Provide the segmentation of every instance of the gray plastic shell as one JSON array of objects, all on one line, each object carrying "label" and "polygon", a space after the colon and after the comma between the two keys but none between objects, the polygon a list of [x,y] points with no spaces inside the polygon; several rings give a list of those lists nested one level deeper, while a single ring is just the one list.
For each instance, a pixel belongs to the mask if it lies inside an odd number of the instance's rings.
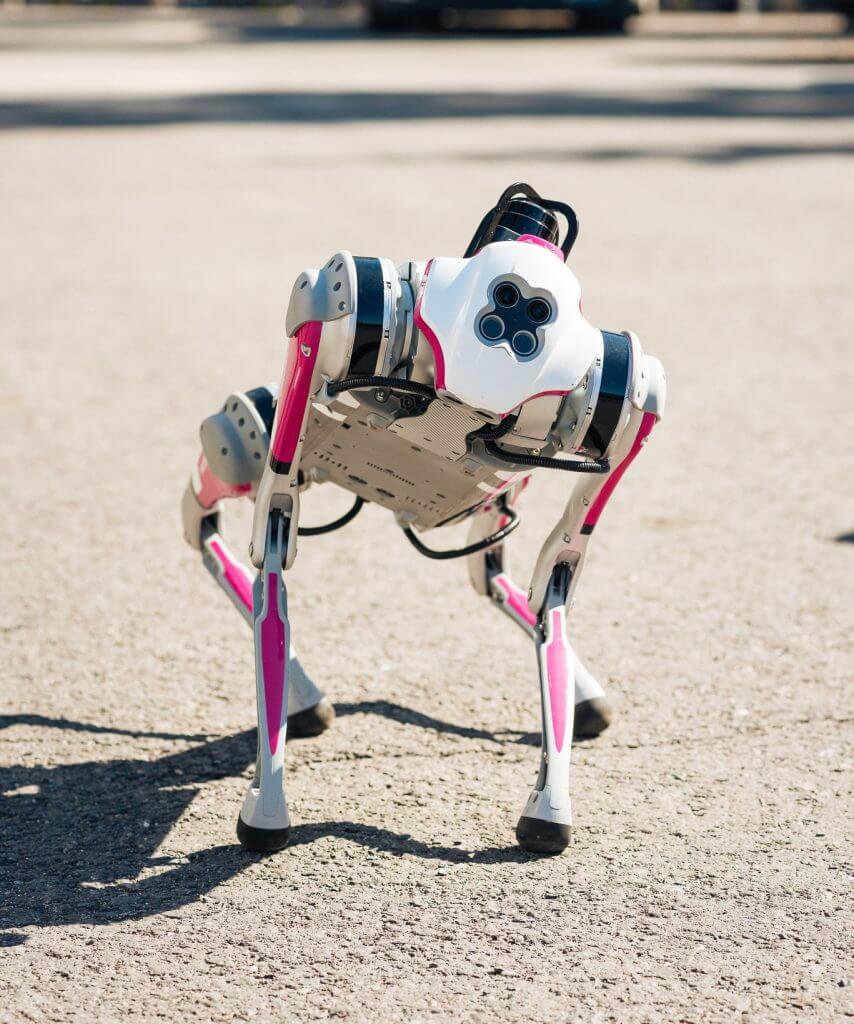
[{"label": "gray plastic shell", "polygon": [[356,308],[357,286],[356,264],[353,257],[348,251],[340,251],[333,256],[321,270],[309,269],[299,275],[293,286],[286,316],[286,327],[289,338],[293,336],[300,327],[309,322],[317,321],[325,323],[338,320],[354,313]]}]

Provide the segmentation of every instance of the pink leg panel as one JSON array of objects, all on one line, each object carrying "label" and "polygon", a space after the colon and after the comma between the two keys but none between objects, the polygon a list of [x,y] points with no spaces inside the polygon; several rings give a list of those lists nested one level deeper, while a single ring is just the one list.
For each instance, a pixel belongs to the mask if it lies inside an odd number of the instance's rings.
[{"label": "pink leg panel", "polygon": [[281,406],[271,446],[270,465],[276,472],[285,473],[289,471],[298,447],[316,361],[318,356],[322,326],[321,322],[309,322],[302,326],[291,341],[284,373],[280,400]]},{"label": "pink leg panel", "polygon": [[546,650],[546,663],[553,735],[557,751],[561,752],[565,743],[567,724],[567,711],[569,696],[569,669],[570,661],[568,649],[564,634],[563,609],[556,609],[551,612],[551,637]]},{"label": "pink leg panel", "polygon": [[614,489],[629,466],[644,445],[655,423],[656,418],[654,413],[644,413],[639,430],[629,452],[621,463],[613,471],[592,503],[585,519],[584,525],[590,527],[595,526]]},{"label": "pink leg panel", "polygon": [[196,497],[200,505],[204,508],[209,509],[218,501],[224,498],[235,497],[249,493],[252,487],[251,483],[236,485],[229,484],[217,477],[210,468],[204,454],[200,454],[197,465],[200,486],[196,493]]},{"label": "pink leg panel", "polygon": [[270,572],[267,576],[266,603],[266,613],[260,627],[261,661],[265,701],[265,713],[270,754],[274,756],[278,746],[285,685],[286,664],[287,624],[282,618],[279,610],[278,593],[279,576]]},{"label": "pink leg panel", "polygon": [[253,606],[252,591],[252,584],[246,571],[232,557],[219,541],[211,540],[210,547],[223,568],[224,578],[240,601],[247,610],[251,611]]},{"label": "pink leg panel", "polygon": [[530,608],[525,593],[519,588],[504,574],[499,574],[494,578],[494,582],[506,594],[506,604],[524,621],[533,626],[537,623],[537,618]]}]

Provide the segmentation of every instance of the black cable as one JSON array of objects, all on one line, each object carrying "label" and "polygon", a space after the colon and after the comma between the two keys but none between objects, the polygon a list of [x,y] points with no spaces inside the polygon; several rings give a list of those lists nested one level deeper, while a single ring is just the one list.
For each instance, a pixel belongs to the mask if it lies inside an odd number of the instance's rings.
[{"label": "black cable", "polygon": [[316,526],[298,527],[298,536],[310,536],[322,534],[334,531],[344,526],[354,519],[366,502],[363,498],[356,496],[354,503],[348,511],[339,518],[329,523]]},{"label": "black cable", "polygon": [[429,548],[421,542],[410,527],[403,527],[403,533],[416,550],[423,555],[432,559],[443,560],[461,557],[476,553],[501,541],[518,527],[520,520],[519,515],[505,503],[502,508],[503,512],[510,517],[510,522],[500,529],[479,541],[462,548],[442,551]]},{"label": "black cable", "polygon": [[500,447],[494,440],[487,438],[483,441],[486,451],[496,458],[507,463],[533,467],[537,467],[589,474],[603,474],[610,472],[610,464],[609,459],[577,461],[519,453],[511,453]]},{"label": "black cable", "polygon": [[355,375],[336,381],[327,382],[327,392],[331,397],[343,391],[370,388],[384,388],[424,396],[432,399],[436,398],[436,391],[428,385],[419,382],[393,377],[366,375]]},{"label": "black cable", "polygon": [[487,452],[501,461],[512,464],[590,474],[603,474],[609,472],[610,464],[607,459],[599,460],[574,461],[521,453],[511,453],[496,444],[497,440],[510,432],[517,422],[518,416],[509,415],[496,426],[483,428],[475,433],[468,436],[470,440],[478,439],[482,441]]},{"label": "black cable", "polygon": [[495,440],[509,433],[515,425],[518,419],[518,415],[512,414],[507,416],[495,426],[484,426],[469,436],[469,439]]}]

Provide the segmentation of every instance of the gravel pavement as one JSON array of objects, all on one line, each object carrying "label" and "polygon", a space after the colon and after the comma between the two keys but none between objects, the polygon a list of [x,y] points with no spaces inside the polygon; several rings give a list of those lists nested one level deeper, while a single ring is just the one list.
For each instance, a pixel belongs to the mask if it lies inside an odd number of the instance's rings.
[{"label": "gravel pavement", "polygon": [[[502,31],[383,41],[364,34],[350,15],[238,17],[221,13],[6,10],[0,11],[0,465],[5,484],[0,617],[0,1023],[85,1021],[622,1022],[840,1021],[854,1013],[851,924],[852,630],[854,542],[852,275],[854,46],[832,19],[656,18],[619,40]],[[582,655],[610,691],[618,716],[609,732],[574,749],[574,842],[561,858],[535,859],[514,847],[513,829],[537,767],[538,701],[534,658],[523,636],[469,589],[463,567],[422,560],[370,506],[344,533],[305,540],[289,582],[295,634],[303,660],[339,708],[331,733],[288,745],[293,845],[267,860],[240,852],[233,831],[255,746],[250,635],[180,537],[178,501],[197,450],[197,424],[229,393],[279,376],[289,282],[339,248],[400,259],[458,253],[502,187],[521,178],[577,207],[583,229],[571,264],[583,283],[587,318],[606,329],[633,328],[669,370],[668,415],[601,520],[570,626]],[[528,490],[514,565],[523,583],[567,486],[549,475]],[[306,495],[305,520],[321,521],[348,503],[321,490]],[[234,538],[245,538],[246,511],[229,517]]]}]

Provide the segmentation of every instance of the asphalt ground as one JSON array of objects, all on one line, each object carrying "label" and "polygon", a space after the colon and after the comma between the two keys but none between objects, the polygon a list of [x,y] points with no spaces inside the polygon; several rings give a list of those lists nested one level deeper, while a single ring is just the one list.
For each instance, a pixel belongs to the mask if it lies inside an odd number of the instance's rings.
[{"label": "asphalt ground", "polygon": [[[839,1021],[852,1015],[851,814],[854,543],[852,276],[854,47],[833,18],[649,18],[620,40],[492,28],[384,40],[364,34],[354,14],[1,10],[0,17],[0,468],[5,483],[0,611],[0,1021],[451,1021],[456,1022]],[[534,659],[524,637],[470,590],[462,567],[421,560],[381,510],[369,507],[344,533],[305,540],[288,584],[300,656],[339,708],[335,727],[322,738],[289,744],[287,775],[295,838],[286,852],[264,859],[241,852],[233,829],[255,749],[250,635],[181,539],[177,504],[197,451],[197,424],[230,392],[277,378],[284,354],[284,310],[293,277],[339,248],[402,259],[461,253],[483,211],[517,178],[574,204],[583,227],[571,264],[583,284],[586,317],[605,329],[633,328],[669,370],[668,413],[601,520],[569,626],[574,641],[615,702],[613,728],[573,751],[574,842],[561,858],[537,859],[516,849],[512,832],[537,768],[538,699]],[[514,559],[521,582],[563,501],[566,482],[545,474],[529,490]],[[344,510],[346,497],[318,490],[305,496],[306,521]],[[248,511],[229,516],[234,543],[244,544]]]}]

